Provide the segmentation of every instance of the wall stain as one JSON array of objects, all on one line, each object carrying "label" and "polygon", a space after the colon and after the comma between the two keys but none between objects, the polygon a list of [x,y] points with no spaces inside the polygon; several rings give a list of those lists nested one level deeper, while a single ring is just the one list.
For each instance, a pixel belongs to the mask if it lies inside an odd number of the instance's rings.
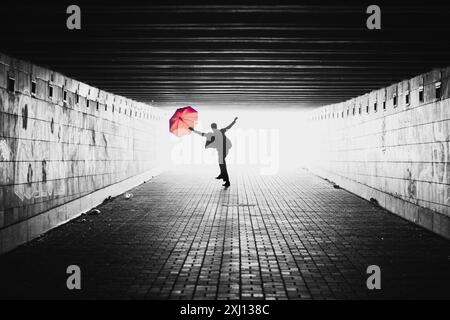
[{"label": "wall stain", "polygon": [[409,168],[408,170],[407,168],[407,178],[408,182],[407,187],[407,194],[410,199],[416,198],[417,194],[417,186],[416,182],[412,177],[412,173]]},{"label": "wall stain", "polygon": [[42,162],[42,180],[45,184],[47,181],[47,177],[46,166],[46,162],[45,158]]},{"label": "wall stain", "polygon": [[75,157],[71,157],[70,166],[72,175],[73,174],[75,174],[75,170],[76,162]]},{"label": "wall stain", "polygon": [[33,174],[33,170],[31,164],[29,164],[28,167],[27,177],[27,181],[28,185],[31,185],[32,183]]},{"label": "wall stain", "polygon": [[12,153],[10,148],[8,144],[5,139],[1,139],[3,140],[0,140],[0,161],[10,161],[12,157]]},{"label": "wall stain", "polygon": [[440,143],[436,148],[435,146],[432,152],[432,163],[431,176],[437,178],[439,182],[444,182],[446,174],[446,165],[445,167],[446,160],[446,156],[447,152],[444,144]]},{"label": "wall stain", "polygon": [[26,103],[22,109],[22,125],[23,129],[27,130],[28,118],[28,107]]},{"label": "wall stain", "polygon": [[104,150],[106,157],[108,157],[109,159],[110,154],[109,156],[108,147],[108,142],[106,137],[104,133],[103,132],[102,136],[104,144]]},{"label": "wall stain", "polygon": [[381,142],[382,152],[385,153],[386,151],[386,117],[383,117],[382,120],[382,127]]}]

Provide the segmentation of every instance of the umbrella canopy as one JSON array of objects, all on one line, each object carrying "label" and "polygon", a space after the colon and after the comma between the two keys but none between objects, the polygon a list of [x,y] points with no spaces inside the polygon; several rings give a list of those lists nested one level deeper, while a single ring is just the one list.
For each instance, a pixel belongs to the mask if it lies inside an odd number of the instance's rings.
[{"label": "umbrella canopy", "polygon": [[188,127],[194,127],[198,119],[198,114],[196,110],[190,106],[185,107],[177,109],[169,121],[169,131],[179,137],[185,135],[190,134],[191,132]]}]

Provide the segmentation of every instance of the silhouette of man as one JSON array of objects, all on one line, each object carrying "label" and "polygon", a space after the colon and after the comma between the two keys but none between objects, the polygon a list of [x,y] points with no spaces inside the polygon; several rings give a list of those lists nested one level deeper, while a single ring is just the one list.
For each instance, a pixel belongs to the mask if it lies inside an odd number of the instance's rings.
[{"label": "silhouette of man", "polygon": [[226,137],[225,132],[231,128],[236,122],[238,118],[237,117],[226,127],[221,129],[217,129],[217,124],[212,122],[211,126],[212,132],[206,133],[200,132],[191,127],[189,129],[193,132],[202,136],[206,137],[205,148],[212,148],[216,149],[218,153],[218,157],[220,172],[219,176],[216,177],[216,179],[223,179],[224,183],[223,186],[227,189],[230,185],[229,176],[227,170],[226,161],[226,157],[232,145],[231,141]]}]

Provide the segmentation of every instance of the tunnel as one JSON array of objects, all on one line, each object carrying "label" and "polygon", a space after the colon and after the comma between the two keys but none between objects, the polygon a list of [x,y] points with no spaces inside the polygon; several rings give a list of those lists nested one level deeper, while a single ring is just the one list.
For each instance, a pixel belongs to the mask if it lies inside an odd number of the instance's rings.
[{"label": "tunnel", "polygon": [[279,1],[172,1],[67,2],[21,1],[2,7],[0,55],[0,299],[138,299],[161,300],[296,300],[449,299],[450,269],[450,73],[449,6],[442,3],[380,2],[373,6],[363,2],[303,1],[293,2]]}]

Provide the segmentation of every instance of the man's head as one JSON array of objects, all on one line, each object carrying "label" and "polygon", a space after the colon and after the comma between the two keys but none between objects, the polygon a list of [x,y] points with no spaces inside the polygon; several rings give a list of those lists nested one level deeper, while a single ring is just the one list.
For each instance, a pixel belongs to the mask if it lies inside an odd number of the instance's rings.
[{"label": "man's head", "polygon": [[217,124],[215,123],[211,123],[211,128],[214,129],[212,130],[217,129]]}]

